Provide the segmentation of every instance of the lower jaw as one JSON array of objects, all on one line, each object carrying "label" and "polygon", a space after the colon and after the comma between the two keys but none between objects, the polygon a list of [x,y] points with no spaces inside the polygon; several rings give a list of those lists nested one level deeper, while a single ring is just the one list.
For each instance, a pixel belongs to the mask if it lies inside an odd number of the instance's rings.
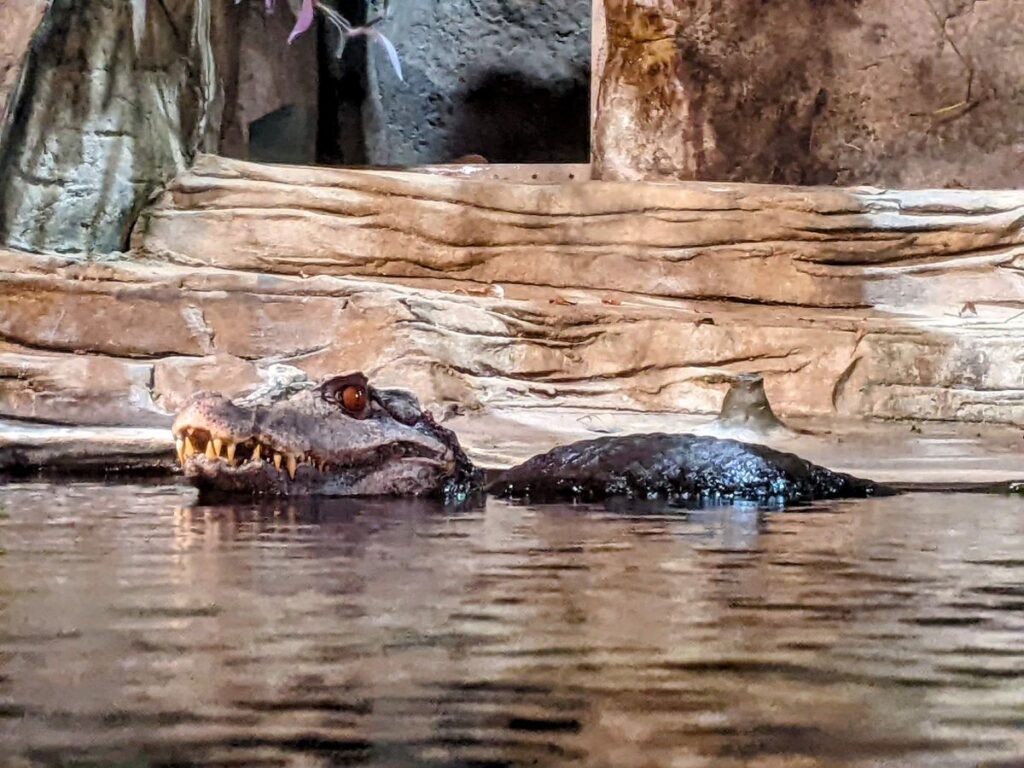
[{"label": "lower jaw", "polygon": [[211,499],[237,497],[289,497],[404,496],[425,496],[437,492],[448,474],[443,467],[436,465],[411,465],[401,468],[372,469],[365,467],[354,467],[325,474],[308,465],[299,466],[293,479],[288,473],[276,469],[270,464],[230,469],[198,459],[186,462],[184,469],[185,476],[199,489],[201,499]]}]

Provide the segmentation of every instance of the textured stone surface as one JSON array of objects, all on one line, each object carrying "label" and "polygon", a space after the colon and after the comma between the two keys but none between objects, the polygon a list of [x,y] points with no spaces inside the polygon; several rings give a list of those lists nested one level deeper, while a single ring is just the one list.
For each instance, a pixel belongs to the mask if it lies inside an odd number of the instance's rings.
[{"label": "textured stone surface", "polygon": [[932,322],[944,323],[967,302],[1007,305],[1024,300],[1015,276],[1024,238],[1020,224],[1024,193],[771,187],[759,185],[606,183],[519,184],[401,172],[270,167],[203,156],[192,170],[179,177],[141,220],[133,245],[150,255],[183,263],[299,276],[332,275],[433,278],[634,292],[641,295],[768,305],[751,311],[773,312],[772,304],[833,309],[881,308],[894,313],[936,312]]},{"label": "textured stone surface", "polygon": [[908,187],[1017,187],[1024,181],[1024,8],[1017,0],[923,0],[899,4],[884,0],[787,0],[769,3],[729,0],[604,0],[606,64],[601,71],[595,130],[595,163],[602,179],[663,178],[758,181],[782,183],[868,183]]},{"label": "textured stone surface", "polygon": [[131,4],[122,0],[54,0],[25,67],[25,84],[13,109],[11,127],[0,150],[0,240],[20,248],[61,251],[122,249],[137,210],[156,186],[185,166],[195,148],[213,145],[220,121],[213,52],[214,18],[227,5],[206,0],[168,0],[151,6],[142,51],[136,52],[132,41]]},{"label": "textured stone surface", "polygon": [[16,86],[20,76],[24,59],[28,52],[32,36],[44,15],[47,5],[46,0],[5,0],[0,7],[0,143],[3,135],[3,120],[9,99]]},{"label": "textured stone surface", "polygon": [[[361,41],[354,42],[337,72],[346,76],[338,84],[340,162],[403,165],[445,162],[475,152],[494,162],[583,162],[589,156],[590,0],[448,0],[404,0],[390,3],[391,17],[383,27],[399,49],[406,83],[400,83],[379,46],[366,49]],[[338,5],[351,15],[363,3],[342,2]],[[368,61],[366,81],[360,84],[356,76],[364,61]],[[353,94],[362,85],[366,90],[366,98],[360,103]]]},{"label": "textured stone surface", "polygon": [[147,472],[161,471],[170,472],[177,466],[173,445],[168,439],[166,429],[149,429],[114,427],[70,427],[20,423],[0,420],[0,470],[24,470],[38,467],[57,472],[94,473],[108,474],[139,470]]},{"label": "textured stone surface", "polygon": [[0,413],[29,421],[52,422],[75,425],[106,425],[161,426],[166,420],[152,401],[152,366],[147,363],[88,354],[51,354],[4,345],[0,349]]},{"label": "textured stone surface", "polygon": [[[358,343],[360,365],[384,353],[420,384],[432,402],[511,403],[702,413],[717,412],[727,374],[763,371],[769,396],[781,414],[1016,423],[1024,422],[1023,366],[1016,357],[1024,300],[1019,280],[1024,192],[890,192],[868,189],[805,189],[743,185],[586,183],[518,184],[407,173],[274,168],[203,157],[194,171],[180,176],[148,214],[134,241],[141,254],[171,264],[203,268],[209,279],[287,281],[310,302],[323,302],[335,284],[362,275],[379,292],[382,278],[441,292],[384,300],[379,294],[351,296],[342,310],[319,305],[312,313],[327,324],[306,326],[307,361],[345,362],[334,346],[351,335],[374,339],[377,351]],[[276,323],[260,341],[225,317],[216,335],[233,355],[299,354],[302,319],[276,339]],[[259,318],[264,310],[237,296],[223,306],[246,307],[235,316]]]}]

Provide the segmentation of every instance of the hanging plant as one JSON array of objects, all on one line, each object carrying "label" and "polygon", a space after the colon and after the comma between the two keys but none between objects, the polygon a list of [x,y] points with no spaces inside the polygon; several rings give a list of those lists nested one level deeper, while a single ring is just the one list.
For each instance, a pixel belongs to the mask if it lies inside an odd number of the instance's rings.
[{"label": "hanging plant", "polygon": [[[313,25],[317,10],[335,28],[339,36],[339,42],[334,54],[340,58],[348,41],[358,37],[365,37],[371,42],[376,43],[384,49],[391,65],[400,81],[404,81],[399,55],[396,48],[389,38],[376,29],[376,25],[383,21],[385,16],[377,17],[363,26],[355,27],[339,12],[318,0],[303,0],[296,16],[296,23],[287,39],[290,45]],[[266,0],[266,10],[273,11],[275,0]],[[236,5],[242,0],[235,0]]]}]

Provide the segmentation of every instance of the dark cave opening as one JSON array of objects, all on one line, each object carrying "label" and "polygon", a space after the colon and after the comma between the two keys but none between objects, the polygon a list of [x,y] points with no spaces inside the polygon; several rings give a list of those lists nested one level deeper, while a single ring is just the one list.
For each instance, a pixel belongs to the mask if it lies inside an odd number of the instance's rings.
[{"label": "dark cave opening", "polygon": [[[586,163],[589,156],[589,73],[588,66],[581,76],[562,81],[546,82],[524,77],[519,72],[493,71],[485,73],[461,95],[462,109],[455,112],[451,139],[455,142],[465,141],[465,137],[474,137],[473,151],[492,162],[503,163]],[[453,144],[450,151],[453,155],[460,149],[460,144]]]}]

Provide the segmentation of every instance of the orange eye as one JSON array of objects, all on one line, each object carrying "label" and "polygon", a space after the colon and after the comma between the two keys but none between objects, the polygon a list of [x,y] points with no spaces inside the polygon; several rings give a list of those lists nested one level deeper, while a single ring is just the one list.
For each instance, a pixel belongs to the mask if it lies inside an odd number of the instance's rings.
[{"label": "orange eye", "polygon": [[367,401],[365,388],[353,385],[349,385],[342,390],[341,397],[341,403],[346,410],[356,413],[361,412],[365,407]]}]

